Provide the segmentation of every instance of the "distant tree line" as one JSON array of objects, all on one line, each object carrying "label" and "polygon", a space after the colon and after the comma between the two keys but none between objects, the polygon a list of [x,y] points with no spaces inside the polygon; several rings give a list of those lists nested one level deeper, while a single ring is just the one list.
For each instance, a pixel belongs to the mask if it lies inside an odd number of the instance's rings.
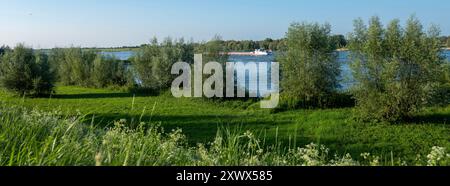
[{"label": "distant tree line", "polygon": [[252,51],[256,49],[263,49],[277,51],[286,49],[285,48],[285,40],[283,39],[275,39],[267,38],[264,40],[258,41],[248,40],[244,40],[240,41],[232,40],[222,41],[222,43],[220,43],[226,47],[228,51]]},{"label": "distant tree line", "polygon": [[439,36],[440,43],[441,41],[442,46],[450,48],[450,36],[442,36],[440,38]]},{"label": "distant tree line", "polygon": [[0,47],[0,56],[1,56],[8,51],[12,50],[7,46],[4,46],[4,45]]},{"label": "distant tree line", "polygon": [[[286,38],[279,39],[275,39],[267,38],[261,41],[245,40],[238,41],[234,40],[230,40],[222,41],[221,45],[224,45],[228,51],[252,51],[256,49],[263,49],[275,51],[286,51],[287,49],[287,43]],[[346,47],[347,43],[347,41],[344,35],[333,35],[331,36],[330,37],[330,42],[338,48],[342,48]]]}]

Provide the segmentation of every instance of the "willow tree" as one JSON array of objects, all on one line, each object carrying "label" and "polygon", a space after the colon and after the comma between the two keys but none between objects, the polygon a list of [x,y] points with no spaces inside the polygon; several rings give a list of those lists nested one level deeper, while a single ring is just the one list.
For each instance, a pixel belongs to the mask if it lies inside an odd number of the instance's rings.
[{"label": "willow tree", "polygon": [[339,64],[338,64],[335,53],[336,47],[330,34],[332,27],[328,24],[320,25],[316,23],[293,23],[290,27],[287,33],[287,52],[279,59],[282,69],[282,101],[290,107],[295,107],[301,104],[300,106],[325,106],[329,98],[336,90],[338,86],[338,82],[337,78],[340,72]]},{"label": "willow tree", "polygon": [[97,54],[97,56],[93,63],[92,71],[92,75],[91,76],[93,85],[100,88],[105,87],[112,84],[113,67],[115,63],[115,60],[108,60],[107,57],[106,57],[101,54]]},{"label": "willow tree", "polygon": [[91,78],[91,74],[94,61],[97,55],[94,51],[84,51],[80,48],[73,47],[68,49],[58,50],[52,50],[57,53],[51,55],[52,61],[58,60],[59,65],[58,72],[59,80],[65,85],[92,86]]},{"label": "willow tree", "polygon": [[21,95],[38,95],[49,94],[52,92],[54,81],[54,76],[49,65],[47,55],[40,53],[35,54],[33,50],[22,45],[18,45],[12,50],[7,51],[2,57],[0,65],[0,84],[6,89]]},{"label": "willow tree", "polygon": [[353,75],[357,83],[353,88],[354,94],[357,101],[357,116],[363,120],[396,121],[410,117],[424,106],[430,99],[430,95],[438,83],[439,74],[442,61],[440,54],[439,32],[437,28],[433,27],[426,33],[417,18],[412,17],[407,21],[406,25],[403,29],[397,20],[392,20],[385,29],[378,17],[372,17],[369,22],[369,28],[366,27],[360,18],[354,22],[354,31],[350,36],[350,45]]},{"label": "willow tree", "polygon": [[183,55],[183,51],[179,46],[183,45],[174,43],[170,38],[166,38],[160,45],[155,37],[150,44],[146,45],[139,50],[136,54],[133,60],[133,64],[136,71],[142,87],[151,89],[156,90],[163,90],[169,88],[173,79],[176,78],[171,73],[171,68],[173,64],[177,62],[182,60]]}]

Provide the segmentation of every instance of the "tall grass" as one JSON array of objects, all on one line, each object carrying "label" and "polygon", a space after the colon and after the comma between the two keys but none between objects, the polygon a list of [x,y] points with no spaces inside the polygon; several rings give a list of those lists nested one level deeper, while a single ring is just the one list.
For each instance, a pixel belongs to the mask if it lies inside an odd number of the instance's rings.
[{"label": "tall grass", "polygon": [[[286,148],[278,144],[267,145],[253,133],[249,131],[243,132],[238,129],[221,128],[212,142],[205,144],[199,144],[195,147],[189,146],[186,139],[181,130],[174,130],[170,132],[166,132],[155,123],[141,123],[136,127],[130,128],[127,120],[118,120],[112,128],[97,128],[94,122],[90,122],[81,116],[64,116],[59,112],[44,112],[36,110],[29,110],[18,107],[4,108],[0,107],[0,166],[25,166],[29,165],[58,166],[68,165],[73,166],[85,165],[108,166],[171,166],[178,165],[183,166],[194,165],[212,166],[221,165],[227,166],[234,165],[246,165],[307,166],[334,166],[349,165],[353,166],[366,165],[406,165],[400,160],[395,160],[382,161],[380,157],[366,153],[362,154],[364,161],[356,161],[349,154],[333,156],[325,146],[313,144],[308,145],[302,148]],[[450,165],[450,154],[446,153],[445,148],[434,146],[429,155],[422,155],[423,159],[418,158],[414,165]]]}]

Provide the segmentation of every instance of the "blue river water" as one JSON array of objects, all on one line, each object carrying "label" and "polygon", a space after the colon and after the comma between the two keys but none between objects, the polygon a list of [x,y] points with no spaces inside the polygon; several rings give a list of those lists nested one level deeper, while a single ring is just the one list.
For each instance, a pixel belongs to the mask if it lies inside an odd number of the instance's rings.
[{"label": "blue river water", "polygon": [[[354,82],[351,71],[348,58],[348,51],[339,51],[338,54],[338,60],[341,64],[341,74],[339,78],[340,86],[340,90],[346,90],[354,84]],[[229,62],[258,62],[259,65],[268,65],[270,71],[269,61],[270,62],[274,62],[276,58],[276,52],[272,55],[266,56],[229,56]],[[238,86],[243,87],[247,87],[250,92],[257,91],[257,88],[255,91],[254,87],[257,87],[258,81],[250,81],[248,77],[251,75],[256,75],[253,77],[257,77],[257,74],[246,74],[246,81],[238,81]],[[102,52],[102,54],[107,55],[112,55],[116,57],[121,60],[126,60],[134,55],[134,51],[123,51],[119,52]],[[450,63],[450,50],[446,50],[442,52],[443,57],[445,57]],[[249,69],[249,73],[253,72],[254,73],[258,73],[257,69]],[[258,95],[265,94],[269,92],[258,92]],[[269,63],[260,63],[262,62],[267,62]],[[269,85],[269,88],[273,86]],[[275,89],[271,91],[276,91]]]}]

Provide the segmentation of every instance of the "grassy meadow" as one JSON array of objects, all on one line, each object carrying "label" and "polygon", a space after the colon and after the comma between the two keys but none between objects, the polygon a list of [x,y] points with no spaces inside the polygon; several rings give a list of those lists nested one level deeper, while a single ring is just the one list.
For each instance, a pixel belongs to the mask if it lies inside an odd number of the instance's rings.
[{"label": "grassy meadow", "polygon": [[[20,112],[10,108],[21,108],[18,110],[36,110],[46,113],[52,113],[56,112],[59,120],[77,118],[82,125],[94,127],[98,134],[114,131],[118,123],[131,130],[148,129],[161,127],[165,132],[161,134],[170,134],[178,129],[186,138],[183,148],[190,149],[195,148],[198,156],[200,149],[198,144],[203,144],[207,147],[213,148],[214,144],[218,137],[218,132],[233,131],[233,135],[243,134],[248,137],[247,131],[251,131],[251,135],[258,139],[258,147],[267,150],[275,147],[278,153],[290,159],[287,154],[298,147],[314,148],[307,144],[323,145],[330,150],[325,156],[332,158],[336,155],[343,157],[348,154],[357,161],[364,161],[363,153],[369,153],[378,157],[382,165],[406,165],[426,164],[425,159],[436,145],[450,150],[450,127],[448,123],[450,118],[450,107],[435,107],[426,109],[414,118],[414,122],[407,122],[394,124],[374,123],[364,123],[358,122],[352,118],[352,108],[312,110],[301,109],[275,113],[259,108],[259,103],[250,101],[246,102],[234,101],[218,102],[193,98],[175,98],[168,92],[157,95],[135,94],[120,90],[83,88],[72,86],[58,86],[55,94],[48,98],[33,98],[16,96],[2,90],[0,94],[0,100],[2,107],[0,112],[1,122],[13,124],[12,119],[8,119],[8,112]],[[102,164],[94,161],[98,159],[96,152],[86,152],[89,162],[66,160],[71,164]],[[4,128],[0,128],[0,143],[4,145],[9,141],[8,135],[15,135]],[[276,164],[281,163],[250,163],[221,161],[207,165]],[[1,156],[3,164],[40,164],[3,160],[8,156],[3,153],[18,153],[15,151],[7,152],[6,147]],[[182,160],[175,162],[160,163],[156,165],[179,164],[183,165],[188,164],[198,165],[200,163],[176,163],[189,161]],[[142,157],[133,162],[137,165],[155,165],[151,163],[139,163]],[[110,160],[108,165],[122,165],[123,161],[115,162]],[[47,143],[46,139],[40,145],[38,139],[34,145],[41,146]],[[92,151],[101,151],[100,147],[96,146]],[[41,164],[53,165],[50,161]],[[13,157],[21,157],[20,153]],[[65,160],[57,162],[63,164]],[[127,142],[116,142],[120,144]]]}]

